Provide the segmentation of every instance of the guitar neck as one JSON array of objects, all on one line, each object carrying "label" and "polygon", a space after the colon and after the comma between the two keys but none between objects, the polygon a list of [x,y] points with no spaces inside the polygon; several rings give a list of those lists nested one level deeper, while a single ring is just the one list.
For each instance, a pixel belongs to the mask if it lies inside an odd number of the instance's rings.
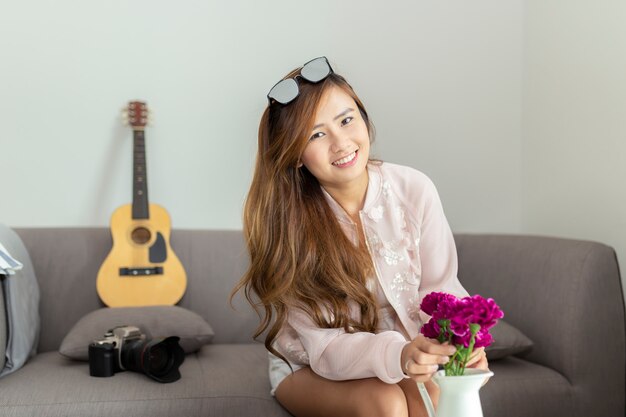
[{"label": "guitar neck", "polygon": [[132,214],[132,219],[149,219],[149,214],[148,189],[147,182],[146,160],[145,149],[145,141],[144,130],[138,129],[133,131],[133,140],[134,144],[133,159],[133,191]]}]

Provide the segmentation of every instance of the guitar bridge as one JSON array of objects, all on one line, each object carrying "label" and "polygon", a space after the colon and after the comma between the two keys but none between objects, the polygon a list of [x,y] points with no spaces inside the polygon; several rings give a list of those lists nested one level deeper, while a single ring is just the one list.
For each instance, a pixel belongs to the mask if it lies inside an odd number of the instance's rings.
[{"label": "guitar bridge", "polygon": [[159,275],[163,275],[163,267],[153,267],[151,268],[119,268],[119,276],[140,276]]}]

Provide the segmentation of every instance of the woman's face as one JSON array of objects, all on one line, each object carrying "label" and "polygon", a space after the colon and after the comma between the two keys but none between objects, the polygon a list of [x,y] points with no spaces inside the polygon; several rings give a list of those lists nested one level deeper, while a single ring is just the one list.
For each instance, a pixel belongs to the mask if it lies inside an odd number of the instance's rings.
[{"label": "woman's face", "polygon": [[301,157],[301,162],[318,180],[325,189],[346,189],[354,185],[367,184],[367,177],[366,168],[369,156],[370,140],[366,123],[359,111],[356,103],[351,96],[339,88],[333,86],[326,91],[322,97],[316,111],[314,126],[310,134],[309,141]]}]

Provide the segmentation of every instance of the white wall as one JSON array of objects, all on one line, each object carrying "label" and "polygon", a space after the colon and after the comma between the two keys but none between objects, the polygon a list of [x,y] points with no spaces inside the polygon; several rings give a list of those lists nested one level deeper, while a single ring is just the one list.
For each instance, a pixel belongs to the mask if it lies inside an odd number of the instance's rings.
[{"label": "white wall", "polygon": [[621,263],[626,262],[626,103],[626,2],[605,0],[592,2],[579,0],[557,1],[532,0],[527,3],[525,25],[525,65],[523,111],[523,230],[526,232],[600,241],[616,248]]},{"label": "white wall", "polygon": [[265,93],[286,72],[314,57],[326,54],[339,72],[346,76],[366,103],[378,130],[375,150],[380,158],[417,167],[431,176],[439,188],[451,224],[456,231],[521,232],[522,211],[521,140],[523,2],[490,0],[462,1],[397,1],[319,0],[311,8],[294,1],[183,1],[112,0],[104,2],[60,0],[53,2],[3,2],[0,6],[0,152],[3,186],[11,185],[11,196],[1,195],[0,221],[13,226],[107,226],[111,211],[131,200],[131,131],[119,124],[119,111],[129,99],[146,99],[156,121],[146,132],[150,199],[168,208],[176,228],[241,228],[241,206],[251,178],[258,120],[265,105]]}]

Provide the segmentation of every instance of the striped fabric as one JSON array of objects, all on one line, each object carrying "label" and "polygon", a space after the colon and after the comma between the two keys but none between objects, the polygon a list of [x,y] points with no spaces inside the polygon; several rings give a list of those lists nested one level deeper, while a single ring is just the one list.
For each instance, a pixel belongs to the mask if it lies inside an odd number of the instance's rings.
[{"label": "striped fabric", "polygon": [[5,248],[0,241],[0,274],[5,275],[13,275],[17,271],[23,269],[23,264],[12,257],[6,248]]}]

